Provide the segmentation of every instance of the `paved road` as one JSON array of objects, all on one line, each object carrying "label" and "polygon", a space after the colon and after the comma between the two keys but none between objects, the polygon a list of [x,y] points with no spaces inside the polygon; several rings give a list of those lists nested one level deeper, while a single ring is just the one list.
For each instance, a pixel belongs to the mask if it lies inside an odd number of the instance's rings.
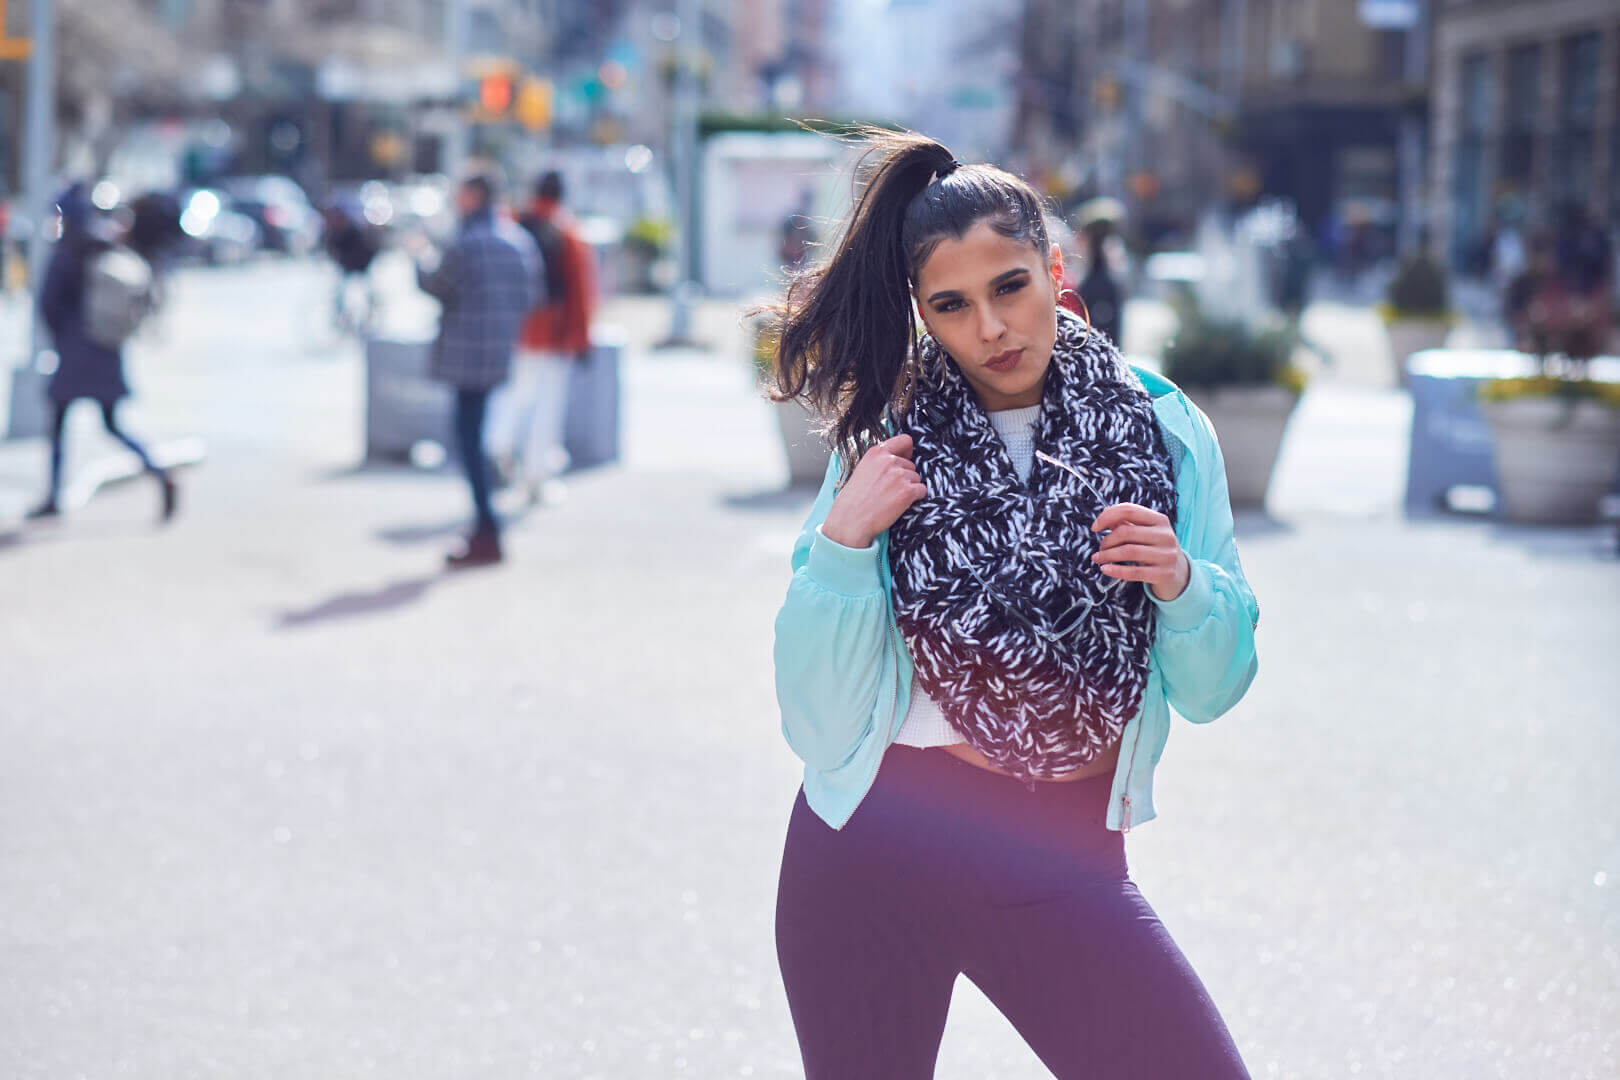
[{"label": "paved road", "polygon": [[[626,466],[575,478],[567,501],[516,523],[507,568],[446,579],[437,564],[466,507],[454,476],[358,471],[356,355],[321,344],[318,280],[285,266],[189,280],[166,347],[140,357],[141,421],[156,435],[203,434],[210,461],[187,476],[185,517],[168,531],[151,527],[152,493],[135,484],[105,492],[61,528],[4,533],[0,552],[0,1076],[793,1077],[797,1062],[770,941],[774,871],[797,769],[777,734],[769,665],[770,622],[785,583],[785,554],[809,498],[779,489],[784,464],[740,358],[683,354],[628,362]],[[1593,530],[1526,531],[1467,521],[1408,524],[1395,515],[1404,414],[1394,393],[1348,377],[1318,384],[1291,432],[1271,512],[1239,523],[1245,562],[1262,604],[1260,680],[1240,707],[1213,727],[1178,726],[1156,783],[1162,818],[1130,835],[1133,872],[1209,985],[1257,1077],[1613,1077],[1620,1069],[1620,800],[1614,780],[1620,571]],[[1045,1075],[970,984],[960,984],[941,1057],[942,1079]],[[658,309],[622,307],[645,338]]]}]

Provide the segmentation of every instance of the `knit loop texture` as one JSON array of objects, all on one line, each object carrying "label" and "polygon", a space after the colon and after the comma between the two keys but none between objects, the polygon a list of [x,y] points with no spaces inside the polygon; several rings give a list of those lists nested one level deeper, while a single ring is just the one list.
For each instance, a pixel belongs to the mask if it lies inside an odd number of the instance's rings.
[{"label": "knit loop texture", "polygon": [[971,387],[955,362],[930,335],[920,341],[920,371],[899,426],[915,440],[913,460],[928,492],[891,527],[889,549],[896,621],[915,663],[915,678],[961,735],[996,767],[1027,780],[1060,777],[1096,759],[1115,742],[1142,702],[1154,629],[1154,608],[1142,584],[1108,577],[1090,560],[1104,537],[1090,526],[1104,508],[1128,501],[1175,517],[1175,477],[1147,392],[1111,343],[1070,312],[1059,310],[1057,338],[1043,388],[1034,467],[1023,482]]}]

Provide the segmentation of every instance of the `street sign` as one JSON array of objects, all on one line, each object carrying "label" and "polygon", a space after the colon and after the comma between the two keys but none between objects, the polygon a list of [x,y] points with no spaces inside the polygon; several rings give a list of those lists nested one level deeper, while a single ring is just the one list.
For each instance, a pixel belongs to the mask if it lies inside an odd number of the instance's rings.
[{"label": "street sign", "polygon": [[7,0],[0,0],[0,61],[11,61],[28,59],[31,49],[31,40],[27,38],[11,38],[6,36],[7,26]]}]

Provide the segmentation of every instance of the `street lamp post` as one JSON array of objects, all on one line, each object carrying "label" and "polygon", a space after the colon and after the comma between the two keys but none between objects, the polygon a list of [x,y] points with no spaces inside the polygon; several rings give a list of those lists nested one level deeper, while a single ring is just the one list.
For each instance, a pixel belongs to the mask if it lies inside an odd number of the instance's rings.
[{"label": "street lamp post", "polygon": [[678,32],[675,39],[676,55],[675,88],[672,112],[671,148],[677,201],[676,272],[677,280],[671,291],[670,330],[662,347],[680,347],[694,345],[692,303],[698,290],[693,269],[695,250],[695,216],[693,204],[697,166],[697,101],[698,95],[696,62],[702,46],[701,19],[701,0],[677,0]]},{"label": "street lamp post", "polygon": [[[47,248],[45,224],[51,204],[50,185],[54,138],[55,92],[54,54],[54,6],[51,0],[30,0],[30,31],[31,43],[27,82],[27,109],[25,118],[23,183],[31,226],[28,236],[28,265],[30,286],[36,288],[41,279]],[[44,346],[40,320],[35,316],[31,321],[29,363],[33,364]]]}]

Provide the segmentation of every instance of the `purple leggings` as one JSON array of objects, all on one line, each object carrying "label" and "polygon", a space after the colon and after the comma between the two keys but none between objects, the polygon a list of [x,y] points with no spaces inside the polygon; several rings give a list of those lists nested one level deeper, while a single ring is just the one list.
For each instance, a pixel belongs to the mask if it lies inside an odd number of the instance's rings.
[{"label": "purple leggings", "polygon": [[955,979],[966,974],[1000,1010],[1057,1078],[1226,1080],[1248,1076],[1235,1045],[1201,982],[1128,875],[1122,836],[1104,826],[1112,776],[1026,788],[1021,782],[963,763],[944,752],[895,745],[887,751],[875,784],[844,829],[835,832],[812,813],[801,790],[789,824],[779,885],[776,925],[778,956],[808,1080],[924,1080],[932,1076]]}]

